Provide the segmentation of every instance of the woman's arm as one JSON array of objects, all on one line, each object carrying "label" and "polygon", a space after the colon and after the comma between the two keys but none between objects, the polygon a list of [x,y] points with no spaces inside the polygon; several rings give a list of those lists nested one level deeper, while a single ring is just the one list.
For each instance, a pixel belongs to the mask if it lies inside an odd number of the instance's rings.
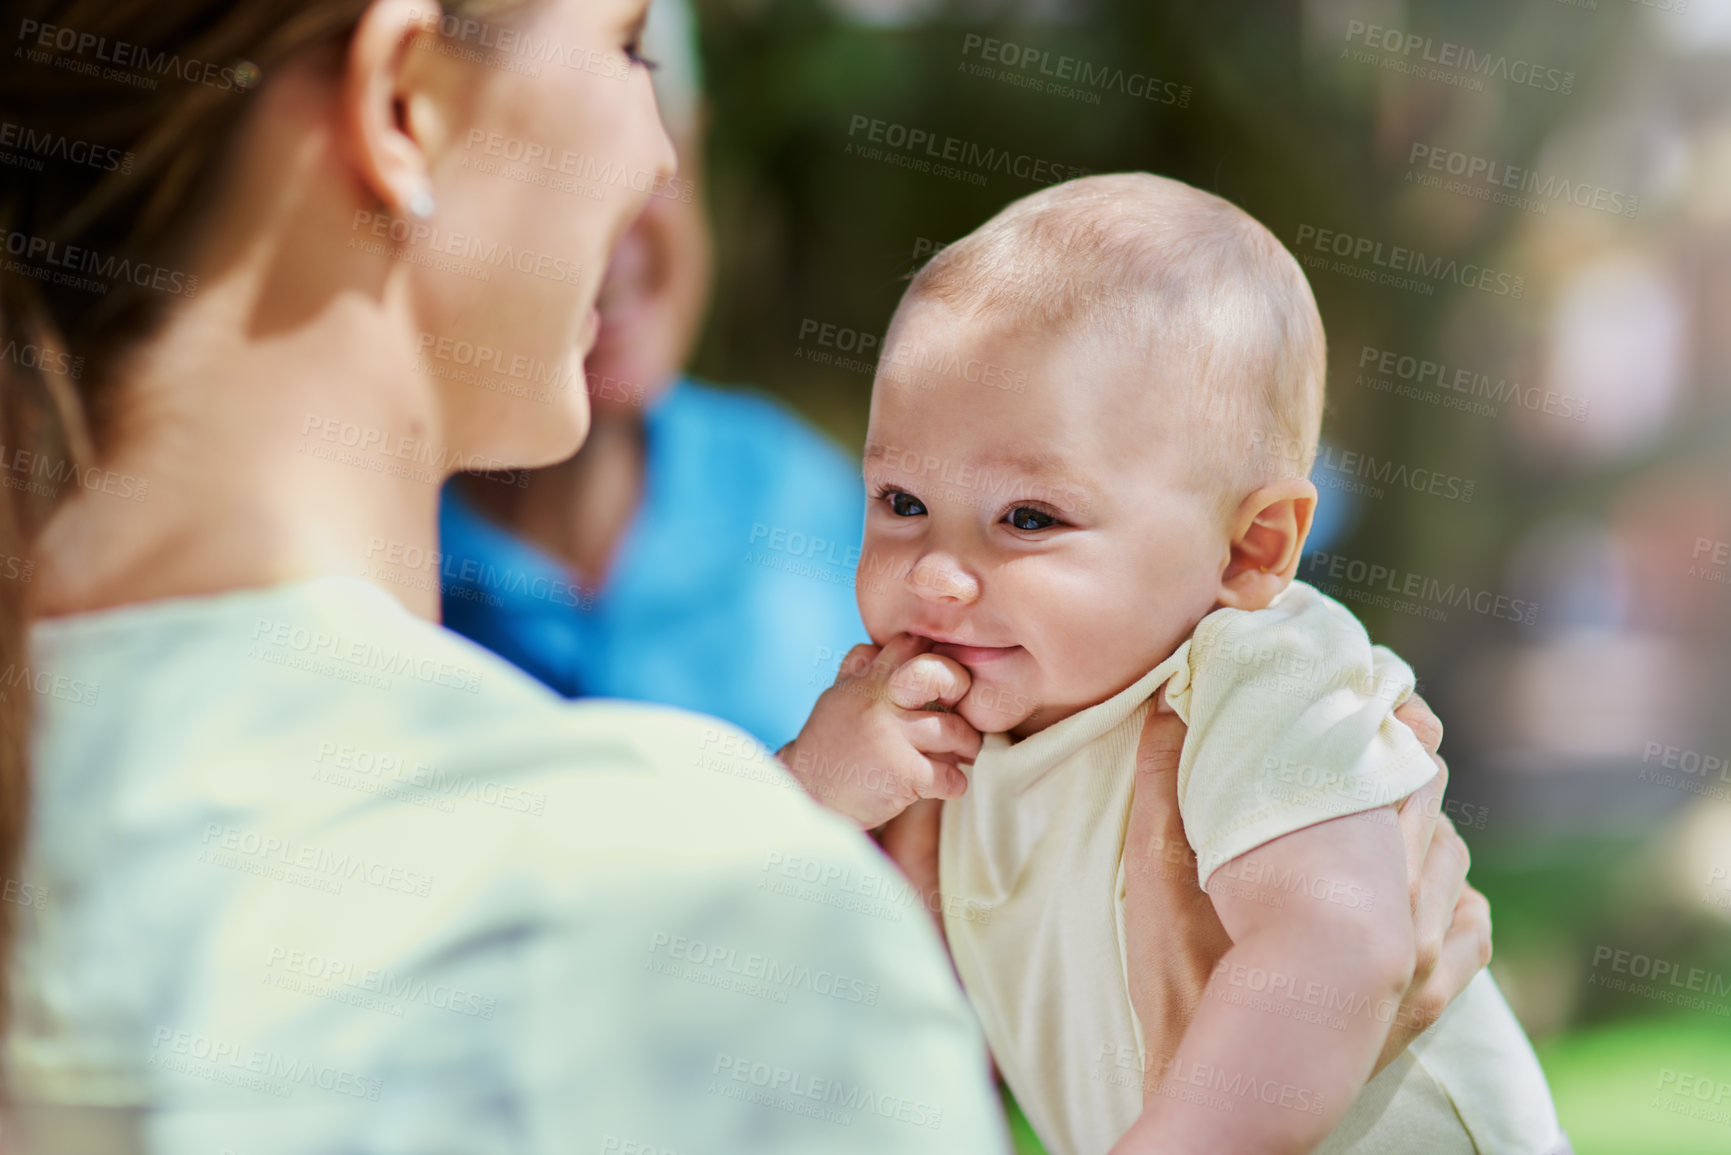
[{"label": "woman's arm", "polygon": [[[1177,801],[1177,765],[1186,727],[1160,700],[1149,716],[1137,754],[1138,778],[1126,840],[1126,929],[1133,1004],[1144,1032],[1147,1095],[1160,1085],[1157,1073],[1167,1069],[1214,970],[1232,944],[1207,895],[1197,884],[1195,860],[1184,834]],[[1416,697],[1397,711],[1440,767],[1437,778],[1400,804],[1399,823],[1407,858],[1416,960],[1414,972],[1375,1068],[1379,1071],[1429,1026],[1490,958],[1489,904],[1465,883],[1468,851],[1440,810],[1447,767],[1436,754],[1442,727]],[[1160,1099],[1150,1096],[1143,1116],[1114,1148],[1114,1155],[1177,1155],[1160,1137]]]}]

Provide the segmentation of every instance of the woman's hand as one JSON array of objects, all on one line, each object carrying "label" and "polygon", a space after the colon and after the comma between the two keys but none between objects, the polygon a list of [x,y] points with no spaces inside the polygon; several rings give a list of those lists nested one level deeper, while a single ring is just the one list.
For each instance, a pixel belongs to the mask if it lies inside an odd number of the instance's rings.
[{"label": "woman's hand", "polygon": [[1490,907],[1485,897],[1466,882],[1471,853],[1442,810],[1448,775],[1447,766],[1437,753],[1443,733],[1441,723],[1422,700],[1415,695],[1394,712],[1412,730],[1438,767],[1438,775],[1399,805],[1399,819],[1408,857],[1409,899],[1413,913],[1416,949],[1414,974],[1374,1070],[1380,1071],[1435,1021],[1474,976],[1488,964],[1492,951]]},{"label": "woman's hand", "polygon": [[[1165,704],[1163,692],[1149,712],[1137,754],[1137,779],[1126,838],[1126,943],[1133,1006],[1143,1029],[1147,1067],[1144,1088],[1157,1088],[1215,967],[1231,943],[1207,895],[1197,884],[1196,860],[1185,837],[1177,801],[1177,765],[1186,727]],[[1484,897],[1466,884],[1468,851],[1440,809],[1448,771],[1437,753],[1443,728],[1422,700],[1414,697],[1396,711],[1439,765],[1438,777],[1400,804],[1399,823],[1406,849],[1417,954],[1414,976],[1394,1020],[1376,1069],[1380,1070],[1429,1026],[1488,960],[1490,953],[1489,909]]]},{"label": "woman's hand", "polygon": [[1186,838],[1177,802],[1177,769],[1187,727],[1167,705],[1163,688],[1149,711],[1136,755],[1136,778],[1124,852],[1126,887],[1125,934],[1132,1006],[1144,1032],[1144,1094],[1156,1087],[1178,1046],[1216,966],[1232,944],[1207,894],[1197,883],[1197,860]]}]

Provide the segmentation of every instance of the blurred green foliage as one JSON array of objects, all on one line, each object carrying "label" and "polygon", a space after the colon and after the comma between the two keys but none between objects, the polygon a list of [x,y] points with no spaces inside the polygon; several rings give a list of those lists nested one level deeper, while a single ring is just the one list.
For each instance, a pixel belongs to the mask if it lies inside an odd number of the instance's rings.
[{"label": "blurred green foliage", "polygon": [[[1505,164],[1527,166],[1566,119],[1595,116],[1595,103],[1645,57],[1634,4],[1604,3],[1594,12],[1539,0],[1492,0],[1414,5],[1117,0],[1071,5],[1064,20],[967,15],[982,6],[953,6],[907,27],[866,28],[811,0],[712,0],[700,7],[712,119],[706,165],[719,268],[716,299],[694,368],[711,379],[761,388],[785,398],[852,451],[864,440],[870,373],[820,366],[795,355],[806,321],[880,335],[921,253],[959,237],[1038,184],[995,172],[981,186],[849,155],[850,126],[863,116],[1090,171],[1151,170],[1219,193],[1254,215],[1290,246],[1306,223],[1505,268],[1525,217],[1413,197],[1408,151],[1413,141],[1471,139]],[[1554,1024],[1570,1032],[1540,1045],[1580,1155],[1731,1151],[1731,1130],[1653,1109],[1647,1089],[1659,1067],[1692,1060],[1730,1080],[1726,1019],[1667,1016],[1659,1003],[1580,988],[1582,961],[1599,942],[1660,952],[1682,964],[1727,970],[1731,941],[1725,925],[1651,909],[1645,842],[1684,798],[1665,798],[1610,833],[1535,827],[1505,804],[1487,831],[1464,831],[1475,852],[1474,882],[1493,900],[1500,958],[1528,985],[1571,984]],[[1354,449],[1476,478],[1480,488],[1470,504],[1399,490],[1366,505],[1342,549],[1401,569],[1496,588],[1515,542],[1551,512],[1602,505],[1642,462],[1586,476],[1544,470],[1525,460],[1503,427],[1350,385],[1363,345],[1466,358],[1487,366],[1518,362],[1545,324],[1544,301],[1495,298],[1444,285],[1431,297],[1313,272],[1332,352],[1326,438]],[[1568,100],[1535,90],[1475,92],[1400,77],[1340,58],[1348,18],[1385,10],[1424,34],[1540,60],[1581,78]],[[1374,636],[1406,655],[1450,730],[1451,794],[1483,800],[1495,793],[1477,767],[1488,741],[1475,723],[1469,659],[1507,640],[1518,627],[1470,614],[1442,629],[1382,609],[1362,613]],[[970,33],[1159,79],[1188,89],[1183,107],[1103,90],[1097,104],[974,75]],[[1012,1113],[1021,1151],[1039,1149],[1019,1114]]]}]

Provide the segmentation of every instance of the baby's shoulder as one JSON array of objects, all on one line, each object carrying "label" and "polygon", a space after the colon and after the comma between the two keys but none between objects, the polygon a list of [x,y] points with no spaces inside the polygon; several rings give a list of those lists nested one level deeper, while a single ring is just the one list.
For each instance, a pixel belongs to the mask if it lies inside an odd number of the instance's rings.
[{"label": "baby's shoulder", "polygon": [[1367,631],[1352,612],[1342,604],[1306,583],[1295,581],[1266,608],[1257,610],[1219,609],[1205,617],[1197,627],[1191,641],[1191,664],[1229,662],[1238,665],[1264,665],[1275,661],[1290,665],[1295,658],[1308,657],[1320,661],[1368,661],[1372,647]]}]

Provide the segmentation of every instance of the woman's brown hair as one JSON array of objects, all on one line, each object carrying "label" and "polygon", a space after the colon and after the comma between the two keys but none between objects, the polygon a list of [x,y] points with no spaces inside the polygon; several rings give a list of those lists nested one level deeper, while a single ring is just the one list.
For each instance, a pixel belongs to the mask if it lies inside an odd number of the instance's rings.
[{"label": "woman's brown hair", "polygon": [[[176,299],[197,293],[196,279],[182,265],[235,134],[243,123],[253,92],[285,62],[313,48],[344,44],[372,0],[0,0],[0,36],[12,42],[0,76],[0,665],[0,881],[13,893],[28,832],[32,692],[43,672],[31,670],[28,646],[32,541],[62,497],[80,487],[114,493],[117,487],[97,469],[112,406],[110,377],[119,354],[153,328]],[[444,0],[441,33],[475,41],[477,16],[516,4]],[[13,903],[0,902],[0,1015],[8,1007],[4,982],[13,939]]]}]

